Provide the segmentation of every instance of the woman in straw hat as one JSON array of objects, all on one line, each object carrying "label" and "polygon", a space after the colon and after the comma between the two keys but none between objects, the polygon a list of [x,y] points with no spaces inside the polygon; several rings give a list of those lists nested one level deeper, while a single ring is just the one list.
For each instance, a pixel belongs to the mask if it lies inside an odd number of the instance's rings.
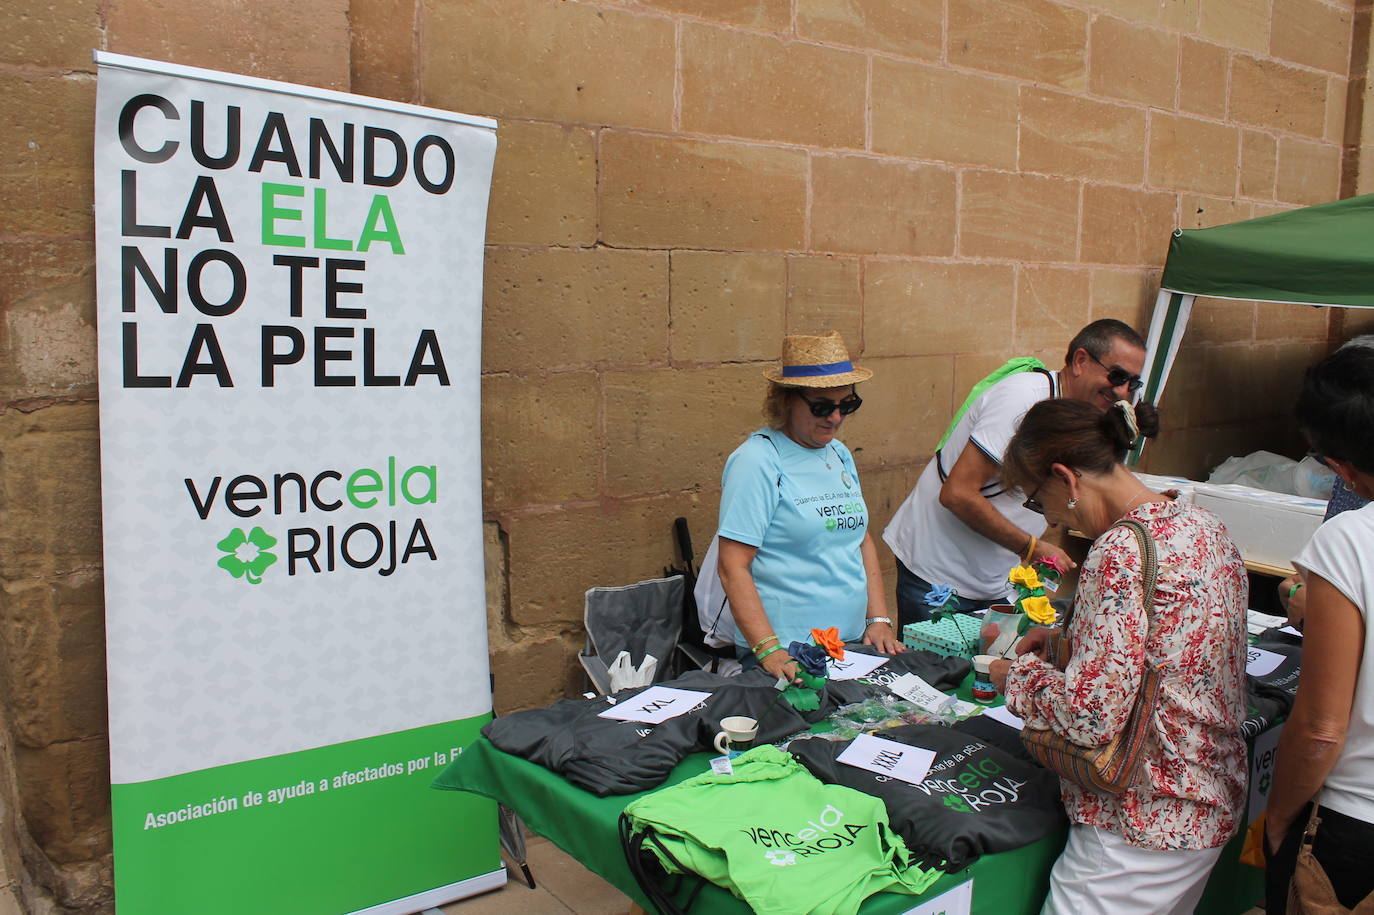
[{"label": "woman in straw hat", "polygon": [[891,623],[868,514],[850,451],[835,437],[846,417],[862,405],[855,385],[872,377],[872,371],[853,365],[840,334],[834,331],[820,335],[788,335],[784,340],[781,368],[763,372],[770,384],[764,402],[765,425],[750,436],[727,460],[723,474],[719,529],[719,574],[736,623],[736,648],[746,667],[757,662],[773,676],[795,678],[797,665],[786,649],[792,641],[808,641],[810,629],[835,627],[846,641],[862,640],[889,654],[902,651]]}]

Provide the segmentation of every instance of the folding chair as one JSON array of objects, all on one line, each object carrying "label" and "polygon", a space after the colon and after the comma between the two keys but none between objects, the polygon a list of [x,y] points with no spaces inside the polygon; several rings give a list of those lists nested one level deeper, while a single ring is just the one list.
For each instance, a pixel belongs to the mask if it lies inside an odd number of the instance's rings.
[{"label": "folding chair", "polygon": [[611,693],[609,667],[621,651],[628,651],[632,663],[638,668],[649,654],[659,661],[653,681],[669,680],[678,670],[678,644],[682,629],[682,610],[686,580],[680,574],[665,578],[645,580],[629,586],[591,588],[585,594],[584,621],[587,636],[585,649],[578,657],[594,689],[602,696]]},{"label": "folding chair", "polygon": [[721,608],[717,607],[714,622],[707,622],[711,632],[704,631],[703,622],[707,617],[698,610],[698,601],[703,593],[713,600],[714,593],[720,591],[720,603],[724,603],[723,591],[716,574],[717,538],[713,538],[702,566],[706,571],[706,580],[699,579],[687,520],[681,516],[674,520],[674,538],[685,567],[681,569],[670,567],[664,573],[684,576],[686,586],[684,596],[682,630],[678,647],[682,654],[692,666],[727,676],[735,675],[740,671],[733,640],[733,618],[726,614],[729,627],[728,638],[718,638]]}]

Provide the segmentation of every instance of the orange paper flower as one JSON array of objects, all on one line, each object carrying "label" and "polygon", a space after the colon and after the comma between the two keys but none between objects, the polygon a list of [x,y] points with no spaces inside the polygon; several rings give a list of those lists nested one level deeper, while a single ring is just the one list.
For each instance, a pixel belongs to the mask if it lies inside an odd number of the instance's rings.
[{"label": "orange paper flower", "polygon": [[844,642],[839,638],[837,626],[822,630],[813,628],[810,633],[815,644],[825,649],[830,657],[837,660],[844,660]]}]

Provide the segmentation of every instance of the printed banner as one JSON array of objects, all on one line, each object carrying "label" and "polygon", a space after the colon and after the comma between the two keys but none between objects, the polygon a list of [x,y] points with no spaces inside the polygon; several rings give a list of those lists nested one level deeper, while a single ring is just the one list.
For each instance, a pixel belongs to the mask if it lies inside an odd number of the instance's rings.
[{"label": "printed banner", "polygon": [[490,718],[480,490],[480,315],[485,217],[496,141],[493,121],[333,92],[98,52],[95,175],[103,509],[116,904],[122,913],[409,913],[502,883],[494,804],[468,795],[430,790],[429,783]]},{"label": "printed banner", "polygon": [[1247,825],[1254,822],[1267,808],[1267,798],[1273,784],[1273,776],[1277,753],[1278,742],[1283,730],[1283,724],[1262,732],[1254,738],[1251,753],[1250,789],[1247,810]]}]

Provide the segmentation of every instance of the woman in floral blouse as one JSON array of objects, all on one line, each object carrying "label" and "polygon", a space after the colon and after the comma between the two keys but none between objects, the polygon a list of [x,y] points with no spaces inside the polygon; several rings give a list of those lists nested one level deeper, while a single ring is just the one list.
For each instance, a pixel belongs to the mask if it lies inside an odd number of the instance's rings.
[{"label": "woman in floral blouse", "polygon": [[[1156,433],[1159,421],[1152,406],[1119,402],[1104,414],[1084,402],[1044,401],[1028,411],[1005,456],[1004,480],[1029,494],[1026,505],[1095,538],[1080,575],[1073,616],[1057,650],[1058,666],[1045,660],[1049,630],[1033,630],[1018,646],[1019,658],[994,664],[993,678],[1027,728],[1048,729],[1084,747],[1101,746],[1120,733],[1129,717],[1147,658],[1164,670],[1151,739],[1135,786],[1113,796],[1062,781],[1062,794],[1072,825],[1068,844],[1054,867],[1044,913],[1191,913],[1222,847],[1238,830],[1246,785],[1246,753],[1240,729],[1244,717],[1247,581],[1241,558],[1220,521],[1207,511],[1148,490],[1122,463],[1137,437]],[[1144,611],[1141,552],[1132,530],[1116,523],[1126,518],[1140,521],[1153,536],[1158,559],[1158,583],[1150,621]]]}]

